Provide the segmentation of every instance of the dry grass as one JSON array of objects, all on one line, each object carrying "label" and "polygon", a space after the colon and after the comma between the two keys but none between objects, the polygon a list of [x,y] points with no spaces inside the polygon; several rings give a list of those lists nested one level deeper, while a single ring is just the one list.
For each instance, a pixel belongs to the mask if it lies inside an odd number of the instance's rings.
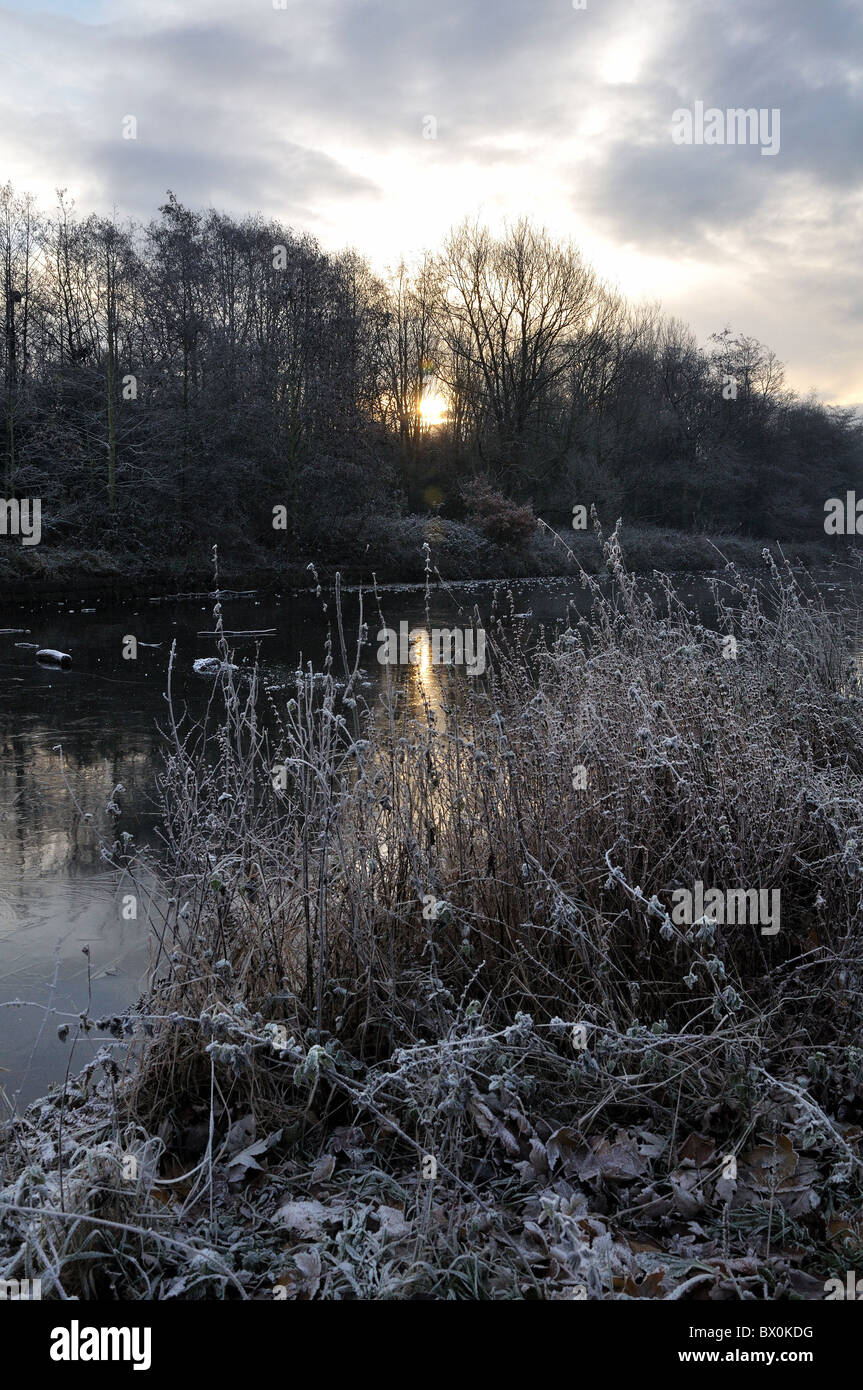
[{"label": "dry grass", "polygon": [[[666,1296],[711,1285],[720,1297],[782,1297],[818,1285],[858,1250],[863,1102],[860,833],[863,780],[863,700],[841,622],[812,587],[770,559],[759,583],[729,570],[716,584],[716,627],[707,629],[662,579],[652,587],[626,573],[616,535],[604,545],[610,586],[582,573],[593,613],[535,647],[505,607],[489,628],[492,668],[485,682],[451,679],[440,708],[416,712],[396,685],[374,709],[360,699],[358,643],[349,655],[336,603],[332,653],[322,673],[300,670],[287,705],[225,667],[203,728],[172,723],[163,779],[167,905],[151,994],[126,1024],[135,1055],[108,1106],[78,1088],[80,1111],[116,1156],[135,1144],[145,1155],[134,1190],[116,1183],[109,1217],[126,1235],[105,1240],[105,1183],[80,1181],[81,1154],[68,1153],[61,1204],[58,1154],[40,1157],[33,1134],[55,1133],[60,1100],[12,1128],[2,1231],[17,1262],[54,1269],[58,1291],[133,1297],[271,1295],[274,1279],[289,1297],[499,1297]],[[700,879],[707,886],[781,889],[781,931],[768,938],[752,926],[675,925],[669,916],[670,892]],[[723,634],[736,637],[737,659],[723,657]],[[573,1047],[573,1025],[584,1024],[587,1047]],[[586,790],[572,784],[575,766],[587,768]]]}]

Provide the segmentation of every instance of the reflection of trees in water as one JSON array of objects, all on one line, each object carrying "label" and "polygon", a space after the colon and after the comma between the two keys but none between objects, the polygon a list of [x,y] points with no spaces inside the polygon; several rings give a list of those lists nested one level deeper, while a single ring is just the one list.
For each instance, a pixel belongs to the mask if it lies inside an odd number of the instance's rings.
[{"label": "reflection of trees in water", "polygon": [[[124,749],[123,730],[107,730],[100,741],[94,731],[73,730],[63,742],[63,779],[59,754],[51,745],[53,730],[33,723],[5,738],[0,759],[0,870],[5,878],[14,877],[23,892],[39,891],[35,881],[41,876],[66,870],[70,877],[101,865],[100,841],[115,839],[113,820],[104,810],[114,788],[121,782],[125,790],[119,797],[122,813],[121,827],[137,837],[152,811],[155,736],[150,746],[133,752]],[[83,819],[74,802],[84,811],[93,819]]]}]

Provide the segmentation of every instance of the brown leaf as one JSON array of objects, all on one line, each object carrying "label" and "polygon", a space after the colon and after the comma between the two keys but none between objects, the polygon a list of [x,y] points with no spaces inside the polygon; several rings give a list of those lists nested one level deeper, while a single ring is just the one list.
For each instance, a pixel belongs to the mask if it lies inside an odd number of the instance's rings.
[{"label": "brown leaf", "polygon": [[801,1298],[808,1301],[823,1301],[825,1294],[825,1281],[810,1275],[801,1270],[792,1270],[788,1276],[788,1283],[795,1293]]},{"label": "brown leaf", "polygon": [[836,1213],[828,1223],[827,1232],[829,1239],[843,1241],[852,1236],[859,1239],[863,1238],[863,1220],[859,1213]]},{"label": "brown leaf", "polygon": [[645,1299],[660,1297],[662,1288],[665,1278],[665,1271],[660,1269],[651,1272],[644,1276],[640,1282],[636,1282],[632,1275],[628,1273],[622,1280],[614,1279],[615,1288],[620,1283],[622,1288],[622,1292],[632,1298]]},{"label": "brown leaf", "polygon": [[777,1183],[792,1177],[797,1168],[798,1157],[788,1136],[779,1136],[773,1144],[764,1143],[756,1146],[743,1155],[742,1160],[750,1169],[759,1186],[769,1189],[775,1187]]},{"label": "brown leaf", "polygon": [[692,1132],[679,1150],[678,1156],[680,1161],[689,1160],[697,1167],[704,1167],[711,1163],[716,1153],[716,1145],[713,1140],[696,1132]]}]

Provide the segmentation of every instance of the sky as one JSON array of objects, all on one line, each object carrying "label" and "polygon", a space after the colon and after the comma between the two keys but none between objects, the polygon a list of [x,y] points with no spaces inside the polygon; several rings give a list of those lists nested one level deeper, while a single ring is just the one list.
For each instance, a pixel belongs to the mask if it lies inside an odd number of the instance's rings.
[{"label": "sky", "polygon": [[[186,205],[278,216],[332,249],[353,246],[379,270],[437,247],[451,225],[477,216],[496,228],[524,214],[577,245],[602,276],[634,300],[656,301],[691,325],[701,341],[725,327],[761,338],[780,355],[793,388],[845,406],[863,402],[863,0],[584,0],[481,0],[13,0],[0,8],[0,177],[48,205],[62,186],[82,210],[151,218],[170,187]],[[755,108],[773,121],[780,148],[767,155],[759,143],[677,143],[674,112],[697,109]]]}]

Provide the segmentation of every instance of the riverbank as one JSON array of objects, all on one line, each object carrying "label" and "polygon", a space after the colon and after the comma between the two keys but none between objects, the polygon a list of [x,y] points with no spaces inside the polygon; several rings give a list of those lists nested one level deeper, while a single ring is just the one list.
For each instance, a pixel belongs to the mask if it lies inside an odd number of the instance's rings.
[{"label": "riverbank", "polygon": [[[539,529],[528,545],[516,549],[499,546],[465,523],[420,516],[401,518],[378,527],[346,526],[326,542],[301,549],[284,541],[262,544],[241,538],[220,542],[220,571],[224,588],[268,594],[309,587],[308,566],[313,563],[324,581],[339,571],[344,582],[370,584],[373,574],[382,583],[422,583],[426,574],[426,543],[433,566],[446,581],[553,577],[573,574],[569,551],[588,574],[603,570],[602,541],[594,534]],[[212,588],[212,553],[208,542],[192,543],[175,553],[156,556],[144,548],[116,551],[72,544],[25,546],[6,538],[0,546],[0,598],[13,601],[83,594],[125,599],[209,592]],[[765,548],[778,553],[778,542],[740,536],[696,534],[663,528],[621,527],[620,533],[632,572],[666,571],[704,573],[718,570],[728,560],[742,569],[760,568]],[[810,568],[847,563],[849,552],[845,544],[823,538],[783,543],[780,549],[793,562]]]},{"label": "riverbank", "polygon": [[[132,1010],[97,1019],[87,1011],[63,1034],[71,1068],[82,1036],[102,1035],[106,1049],[87,1069],[5,1129],[0,1231],[2,1277],[42,1277],[43,1297],[118,1298],[824,1298],[826,1280],[859,1266],[863,1199],[863,1021],[860,805],[863,800],[863,696],[841,620],[786,570],[767,570],[768,594],[734,572],[724,574],[712,622],[695,619],[669,582],[649,591],[624,568],[615,538],[603,556],[617,583],[611,596],[586,574],[593,615],[550,646],[527,652],[509,623],[489,625],[490,674],[483,688],[457,681],[433,710],[392,695],[368,711],[353,670],[299,673],[268,736],[258,703],[278,699],[224,669],[209,739],[178,722],[163,779],[167,914],[154,923],[159,947],[153,987]],[[689,920],[679,906],[698,885],[758,905],[761,891],[781,894],[780,915]]]}]

